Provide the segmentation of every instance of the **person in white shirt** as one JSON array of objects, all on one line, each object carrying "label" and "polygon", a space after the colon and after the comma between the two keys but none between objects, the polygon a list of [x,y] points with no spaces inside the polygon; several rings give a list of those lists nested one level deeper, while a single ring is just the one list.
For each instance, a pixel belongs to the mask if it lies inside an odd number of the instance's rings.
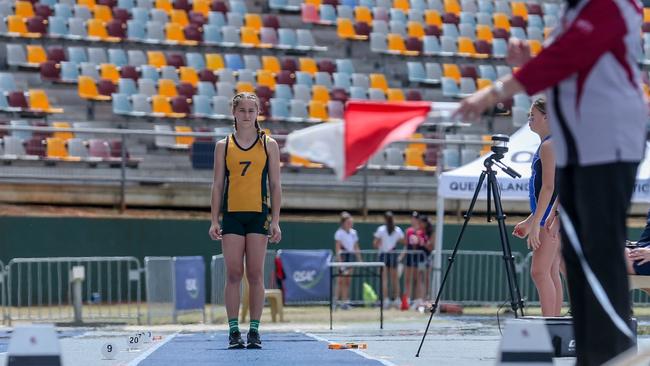
[{"label": "person in white shirt", "polygon": [[[384,215],[385,224],[378,227],[374,235],[373,247],[379,250],[379,261],[384,262],[386,266],[382,276],[382,288],[384,297],[384,307],[389,308],[392,304],[399,308],[399,303],[400,287],[397,268],[398,258],[399,254],[396,247],[398,242],[404,244],[404,234],[401,228],[394,224],[394,217],[392,212],[388,211]],[[391,284],[392,296],[389,296],[388,288],[389,281]]]},{"label": "person in white shirt", "polygon": [[[337,261],[342,262],[347,262],[362,261],[358,241],[359,241],[357,233],[353,226],[353,218],[348,212],[344,211],[341,213],[340,226],[334,235],[335,243],[335,250]],[[341,309],[348,310],[350,298],[349,293],[353,268],[347,268],[343,267],[339,270],[341,275],[338,279],[338,286],[336,294],[337,299],[341,305]]]}]

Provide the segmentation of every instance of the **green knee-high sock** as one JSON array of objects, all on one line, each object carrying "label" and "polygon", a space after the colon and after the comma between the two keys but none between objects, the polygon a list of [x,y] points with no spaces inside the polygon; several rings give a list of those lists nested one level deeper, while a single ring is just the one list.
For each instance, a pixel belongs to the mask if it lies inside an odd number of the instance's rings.
[{"label": "green knee-high sock", "polygon": [[259,328],[260,320],[251,320],[250,323],[250,331],[254,331],[258,332]]},{"label": "green knee-high sock", "polygon": [[229,332],[232,333],[238,331],[239,331],[238,320],[237,318],[233,318],[228,320],[229,326]]}]

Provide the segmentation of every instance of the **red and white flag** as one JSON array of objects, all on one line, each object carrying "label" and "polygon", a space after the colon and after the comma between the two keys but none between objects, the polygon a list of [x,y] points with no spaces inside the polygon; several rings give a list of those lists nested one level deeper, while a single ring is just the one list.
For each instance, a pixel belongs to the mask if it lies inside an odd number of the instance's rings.
[{"label": "red and white flag", "polygon": [[387,145],[394,141],[408,139],[426,118],[431,108],[431,102],[389,102],[349,101],[346,108],[343,122],[330,122],[294,131],[287,136],[285,147],[290,154],[299,156],[314,162],[322,163],[334,169],[338,177],[342,180],[350,176],[373,155]]}]

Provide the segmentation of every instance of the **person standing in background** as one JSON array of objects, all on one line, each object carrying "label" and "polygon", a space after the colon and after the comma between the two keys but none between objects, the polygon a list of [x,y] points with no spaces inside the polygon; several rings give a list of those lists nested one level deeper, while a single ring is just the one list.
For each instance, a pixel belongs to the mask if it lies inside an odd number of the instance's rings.
[{"label": "person standing in background", "polygon": [[[386,266],[382,278],[382,284],[384,297],[384,308],[389,308],[392,304],[399,309],[400,295],[400,286],[397,268],[398,260],[397,243],[404,243],[404,233],[401,228],[395,225],[393,213],[388,210],[384,215],[385,224],[378,227],[374,235],[373,247],[379,251],[379,261],[385,263]],[[390,281],[392,291],[390,296],[388,291],[389,285]]]}]

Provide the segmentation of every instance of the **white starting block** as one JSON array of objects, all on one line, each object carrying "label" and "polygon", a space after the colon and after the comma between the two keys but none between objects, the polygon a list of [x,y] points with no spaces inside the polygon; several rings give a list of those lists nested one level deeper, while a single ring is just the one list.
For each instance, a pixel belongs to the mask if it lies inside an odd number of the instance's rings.
[{"label": "white starting block", "polygon": [[500,354],[498,358],[497,365],[525,365],[529,366],[540,365],[553,365],[553,356],[554,352],[545,323],[541,320],[509,319],[506,323],[500,345]]},{"label": "white starting block", "polygon": [[118,351],[115,344],[112,342],[108,342],[104,344],[103,343],[101,350],[102,356],[104,360],[114,360]]},{"label": "white starting block", "polygon": [[50,325],[23,325],[14,327],[10,340],[7,353],[7,366],[27,366],[31,365],[48,366],[62,366],[60,344],[54,326]]},{"label": "white starting block", "polygon": [[138,333],[133,333],[128,335],[126,341],[126,347],[127,351],[138,351],[142,342],[142,335],[139,331]]}]

